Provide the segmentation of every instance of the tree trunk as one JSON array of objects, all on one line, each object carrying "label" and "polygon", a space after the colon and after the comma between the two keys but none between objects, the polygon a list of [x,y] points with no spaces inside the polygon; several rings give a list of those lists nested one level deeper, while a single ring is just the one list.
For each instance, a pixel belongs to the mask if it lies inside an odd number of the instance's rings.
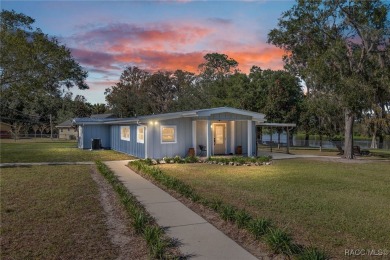
[{"label": "tree trunk", "polygon": [[280,135],[281,135],[280,131],[278,131],[278,149],[280,149]]},{"label": "tree trunk", "polygon": [[309,146],[309,134],[307,130],[305,134],[305,139],[304,146],[307,147]]},{"label": "tree trunk", "polygon": [[370,147],[372,149],[376,149],[377,147],[378,149],[376,140],[377,130],[377,124],[378,123],[374,122],[374,130],[372,132],[372,139]]},{"label": "tree trunk", "polygon": [[321,131],[319,135],[320,141],[320,152],[322,152],[322,144],[323,136]]},{"label": "tree trunk", "polygon": [[378,147],[379,149],[383,149],[384,139],[384,138],[383,134],[379,134],[379,143]]},{"label": "tree trunk", "polygon": [[345,112],[345,134],[344,149],[344,153],[343,158],[349,159],[353,159],[354,158],[353,151],[353,129],[354,119],[354,115],[351,111],[347,110]]}]

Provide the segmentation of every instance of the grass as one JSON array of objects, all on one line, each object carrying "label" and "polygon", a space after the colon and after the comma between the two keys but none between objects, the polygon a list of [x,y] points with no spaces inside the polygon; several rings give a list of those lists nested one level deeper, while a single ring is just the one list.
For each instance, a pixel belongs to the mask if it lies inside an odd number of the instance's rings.
[{"label": "grass", "polygon": [[[296,160],[274,161],[273,166],[247,167],[233,167],[217,165],[202,164],[160,165],[160,169],[170,176],[178,178],[194,189],[197,194],[209,200],[221,201],[232,205],[238,208],[244,208],[253,216],[269,219],[279,227],[286,228],[298,243],[328,250],[332,256],[343,257],[345,248],[390,248],[390,242],[388,236],[390,229],[388,198],[390,198],[388,162],[364,163],[347,163],[325,162],[313,160],[295,159]],[[231,217],[231,212],[226,209],[227,218]]]},{"label": "grass", "polygon": [[89,172],[89,166],[34,166],[22,168],[2,168],[0,176],[1,180],[1,252],[0,259],[86,259],[92,256],[96,259],[113,259],[117,257],[117,250],[111,244],[107,234],[104,212],[99,201],[99,191]]},{"label": "grass", "polygon": [[108,160],[106,161],[115,160],[127,160],[135,158],[125,154],[110,150],[96,150],[92,151],[88,150],[84,150],[77,148],[77,143],[68,141],[60,142],[61,141],[50,142],[46,141],[40,142],[39,139],[35,139],[35,142],[29,141],[5,142],[1,141],[1,163],[33,162],[64,162],[83,161]]}]

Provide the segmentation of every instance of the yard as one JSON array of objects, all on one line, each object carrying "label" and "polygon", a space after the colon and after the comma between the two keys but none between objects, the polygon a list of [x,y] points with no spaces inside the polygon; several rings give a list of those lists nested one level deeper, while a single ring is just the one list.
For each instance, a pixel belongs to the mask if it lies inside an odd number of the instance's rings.
[{"label": "yard", "polygon": [[1,214],[2,218],[1,225],[1,259],[78,259],[94,257],[96,259],[112,259],[118,257],[118,249],[111,243],[107,233],[106,220],[99,199],[99,192],[95,183],[91,178],[89,166],[35,166],[22,168],[1,168]]},{"label": "yard", "polygon": [[254,216],[269,218],[279,227],[284,228],[294,236],[296,242],[309,246],[313,245],[328,252],[332,257],[343,258],[345,249],[359,249],[390,250],[390,224],[389,215],[390,181],[389,162],[382,161],[361,163],[356,162],[350,163],[303,159],[276,161],[270,166],[250,167],[238,167],[203,164],[169,164],[160,166],[167,174],[174,176],[195,188],[200,195],[210,199],[220,199],[240,208],[244,208]]},{"label": "yard", "polygon": [[[120,201],[112,188],[97,171],[94,165],[69,165],[63,166],[32,166],[5,168],[0,169],[1,226],[0,259],[112,259],[119,258],[128,259],[132,257],[139,259],[148,259],[148,249],[144,240],[141,236],[136,234],[131,225],[131,220],[126,215],[125,209],[120,205]],[[39,140],[1,140],[1,162],[67,162],[105,160],[115,160],[132,159],[132,157],[112,151],[91,151],[78,149],[75,142]]]},{"label": "yard", "polygon": [[84,150],[77,148],[77,142],[61,141],[42,141],[38,138],[33,140],[19,140],[15,142],[11,140],[1,140],[1,163],[33,162],[61,162],[84,161],[91,161],[100,160],[104,161],[117,160],[125,160],[134,159],[131,156],[110,150]]}]

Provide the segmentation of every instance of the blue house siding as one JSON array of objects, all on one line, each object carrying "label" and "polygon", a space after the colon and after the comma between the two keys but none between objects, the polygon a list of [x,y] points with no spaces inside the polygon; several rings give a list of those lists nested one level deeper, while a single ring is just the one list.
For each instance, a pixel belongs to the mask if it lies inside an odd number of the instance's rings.
[{"label": "blue house siding", "polygon": [[196,149],[198,154],[200,153],[199,146],[200,145],[206,146],[207,144],[207,139],[206,130],[207,121],[201,120],[197,121],[196,122]]},{"label": "blue house siding", "polygon": [[110,126],[106,125],[83,125],[85,126],[80,126],[82,130],[81,129],[82,133],[81,140],[79,140],[79,148],[86,149],[91,149],[91,145],[92,145],[91,139],[101,139],[101,144],[103,148],[105,148],[109,149],[111,146],[110,130]]},{"label": "blue house siding", "polygon": [[240,146],[242,147],[242,152],[245,156],[247,154],[248,140],[247,138],[248,134],[248,126],[247,128],[248,124],[247,121],[236,121],[235,124],[235,147]]},{"label": "blue house siding", "polygon": [[[188,149],[192,147],[192,118],[180,118],[178,119],[174,119],[158,121],[157,124],[149,124],[147,128],[147,143],[148,147],[147,149],[148,157],[153,158],[173,157],[177,155],[184,157],[188,154]],[[161,126],[176,126],[176,143],[161,143]]]},{"label": "blue house siding", "polygon": [[118,125],[112,125],[111,128],[111,149],[115,150],[116,151],[121,152],[140,158],[145,158],[145,144],[143,143],[137,143],[137,125],[130,125],[130,141],[122,140],[121,139],[120,126]]}]

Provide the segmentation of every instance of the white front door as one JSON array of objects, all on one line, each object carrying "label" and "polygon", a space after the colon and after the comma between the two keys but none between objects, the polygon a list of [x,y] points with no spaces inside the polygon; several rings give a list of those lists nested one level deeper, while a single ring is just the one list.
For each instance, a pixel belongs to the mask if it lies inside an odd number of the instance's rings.
[{"label": "white front door", "polygon": [[213,123],[214,134],[214,154],[226,154],[226,126],[225,124],[221,124],[215,123],[214,125]]}]

